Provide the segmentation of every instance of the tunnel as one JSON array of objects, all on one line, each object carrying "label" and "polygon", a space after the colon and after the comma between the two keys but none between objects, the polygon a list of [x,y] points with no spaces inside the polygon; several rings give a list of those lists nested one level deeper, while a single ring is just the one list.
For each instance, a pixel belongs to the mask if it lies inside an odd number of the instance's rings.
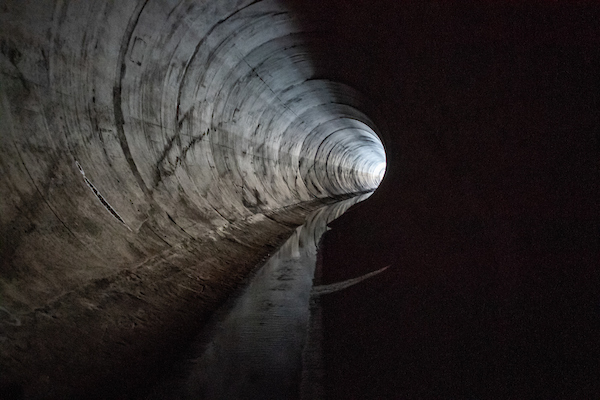
[{"label": "tunnel", "polygon": [[338,399],[533,398],[589,399],[600,395],[600,362],[598,170],[600,7],[592,2],[472,2],[329,0],[314,2],[299,0],[2,0],[0,12],[0,397],[35,399],[140,399],[149,396],[152,384],[167,373],[178,356],[214,313],[317,209],[368,193],[369,197],[329,224],[319,246],[318,266],[323,286],[381,271],[377,276],[321,298],[323,390],[316,398]]}]

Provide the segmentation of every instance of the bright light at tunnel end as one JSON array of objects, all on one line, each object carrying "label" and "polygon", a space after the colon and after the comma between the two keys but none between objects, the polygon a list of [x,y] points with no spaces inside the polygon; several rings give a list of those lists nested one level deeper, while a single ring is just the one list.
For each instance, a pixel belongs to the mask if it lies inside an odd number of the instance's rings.
[{"label": "bright light at tunnel end", "polygon": [[382,181],[385,174],[387,165],[385,161],[383,161],[376,166],[374,170],[374,174],[377,178],[379,183]]}]

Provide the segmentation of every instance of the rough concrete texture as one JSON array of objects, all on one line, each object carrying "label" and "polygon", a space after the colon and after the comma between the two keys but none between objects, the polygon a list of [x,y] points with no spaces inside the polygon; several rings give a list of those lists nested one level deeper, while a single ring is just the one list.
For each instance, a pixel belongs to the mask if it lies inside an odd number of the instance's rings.
[{"label": "rough concrete texture", "polygon": [[377,187],[385,155],[375,127],[363,109],[364,98],[350,87],[322,78],[321,68],[310,60],[307,45],[315,38],[288,8],[278,1],[178,1],[172,0],[110,1],[14,1],[3,1],[0,7],[0,252],[1,384],[23,386],[28,397],[61,397],[97,382],[104,382],[123,372],[114,365],[136,362],[162,352],[172,329],[190,332],[188,323],[222,300],[228,290],[318,204],[315,199],[339,198],[342,194],[368,191]]},{"label": "rough concrete texture", "polygon": [[[2,384],[37,398],[61,385],[37,373],[43,367],[64,381],[84,375],[116,393],[137,370],[129,364],[107,363],[75,333],[77,315],[92,315],[90,332],[101,332],[100,314],[84,304],[114,306],[114,317],[137,314],[141,302],[128,295],[117,301],[109,287],[117,279],[116,292],[160,292],[166,284],[169,293],[142,297],[156,308],[145,335],[114,351],[131,323],[113,324],[115,342],[105,354],[147,368],[153,364],[118,353],[177,344],[167,337],[189,325],[165,321],[179,294],[201,296],[177,284],[199,291],[192,277],[213,272],[228,277],[211,288],[215,304],[233,283],[234,271],[261,258],[286,230],[262,219],[261,214],[277,219],[283,207],[293,212],[288,233],[306,212],[292,205],[375,187],[384,155],[375,133],[385,142],[387,172],[377,192],[334,222],[324,240],[323,285],[344,281],[390,265],[389,269],[361,284],[322,298],[325,394],[330,398],[355,399],[593,399],[600,398],[600,374],[598,153],[600,44],[600,6],[595,2],[332,0],[246,1],[224,0],[60,0],[0,1],[0,199]],[[75,318],[52,327],[81,351],[48,339],[29,323],[47,307]],[[166,253],[181,279],[166,283],[172,275],[157,267],[156,276],[144,266]],[[138,265],[143,282],[127,287],[128,273]],[[26,351],[31,344],[59,349],[45,355]],[[191,259],[205,266],[187,270]],[[99,284],[96,296],[84,293]],[[192,248],[197,257],[177,249]],[[59,372],[59,365],[78,365]],[[239,251],[240,243],[254,247]]]}]

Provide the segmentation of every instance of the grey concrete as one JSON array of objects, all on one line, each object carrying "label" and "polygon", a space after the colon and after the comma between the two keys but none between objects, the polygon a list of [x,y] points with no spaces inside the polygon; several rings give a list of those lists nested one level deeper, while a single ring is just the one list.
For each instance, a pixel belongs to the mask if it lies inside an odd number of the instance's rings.
[{"label": "grey concrete", "polygon": [[[75,327],[86,325],[75,317],[83,304],[91,322],[105,305],[131,303],[132,311],[145,313],[151,303],[157,312],[147,324],[156,324],[177,295],[152,291],[160,275],[193,293],[204,287],[176,280],[164,269],[168,267],[203,277],[214,268],[236,274],[241,263],[245,272],[287,233],[316,203],[303,208],[289,208],[319,199],[372,190],[380,183],[385,154],[374,123],[365,113],[367,100],[349,86],[322,78],[323,68],[307,50],[314,36],[283,3],[276,1],[182,1],[168,0],[88,1],[3,0],[0,12],[0,247],[1,267],[0,282],[2,385],[14,381],[32,389],[32,397],[59,385],[42,372],[23,377],[35,362],[21,346],[48,353],[45,370],[53,370],[59,346],[52,337],[40,345],[38,318],[63,318]],[[118,285],[131,273],[137,282],[124,299],[107,300],[109,285]],[[224,239],[246,249],[226,255],[214,253]],[[288,211],[296,213],[291,220],[273,227],[264,216],[285,218]],[[108,329],[95,321],[89,333]]]}]

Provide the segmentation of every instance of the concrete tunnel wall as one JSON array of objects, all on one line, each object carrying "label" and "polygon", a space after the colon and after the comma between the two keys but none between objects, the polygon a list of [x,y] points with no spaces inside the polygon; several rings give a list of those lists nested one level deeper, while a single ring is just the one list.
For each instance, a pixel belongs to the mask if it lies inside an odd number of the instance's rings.
[{"label": "concrete tunnel wall", "polygon": [[[321,252],[324,285],[351,279],[390,265],[380,277],[323,299],[324,356],[328,398],[598,398],[600,367],[598,309],[598,121],[600,9],[596,3],[357,0],[289,1],[290,11],[274,2],[180,1],[4,1],[0,3],[0,397],[23,390],[26,398],[125,398],[154,379],[149,367],[167,368],[165,358],[189,337],[247,273],[285,240],[310,211],[339,192],[373,186],[367,174],[382,153],[373,131],[384,138],[389,167],[382,185],[369,199],[332,223]],[[116,212],[108,212],[93,190]]]},{"label": "concrete tunnel wall", "polygon": [[[321,74],[305,47],[309,37],[300,30],[300,25],[282,4],[276,1],[186,2],[164,1],[88,2],[35,2],[8,2],[3,16],[2,69],[2,222],[8,237],[2,252],[15,276],[29,278],[12,283],[4,278],[3,296],[5,304],[39,306],[59,294],[129,263],[137,262],[158,250],[259,213],[318,198],[372,190],[380,183],[375,170],[386,158],[372,122],[361,110],[361,95],[342,84],[314,78]],[[150,239],[143,234],[144,226],[151,226]],[[48,282],[39,286],[37,279]]]},{"label": "concrete tunnel wall", "polygon": [[[314,200],[373,190],[378,186],[385,153],[374,123],[367,114],[367,99],[347,85],[326,79],[326,72],[309,46],[319,39],[288,10],[282,1],[178,1],[172,0],[65,2],[37,1],[4,1],[0,15],[1,37],[0,72],[0,220],[2,228],[0,289],[3,330],[1,354],[4,362],[3,385],[25,374],[47,376],[55,366],[40,367],[32,353],[51,352],[55,339],[69,335],[77,349],[76,326],[82,338],[104,333],[109,325],[117,331],[131,318],[117,309],[128,303],[132,313],[147,311],[150,303],[158,312],[144,319],[159,324],[184,286],[204,290],[207,282],[244,276],[237,264],[254,262],[283,238],[315,204]],[[98,322],[81,322],[81,315],[99,309],[108,312],[110,302],[120,317]],[[28,382],[31,393],[61,395],[59,382]],[[43,343],[31,343],[36,331],[48,336]],[[88,360],[62,362],[80,369]],[[210,299],[222,299],[228,284]],[[181,281],[192,271],[193,283]],[[81,350],[91,345],[80,339]]]}]

